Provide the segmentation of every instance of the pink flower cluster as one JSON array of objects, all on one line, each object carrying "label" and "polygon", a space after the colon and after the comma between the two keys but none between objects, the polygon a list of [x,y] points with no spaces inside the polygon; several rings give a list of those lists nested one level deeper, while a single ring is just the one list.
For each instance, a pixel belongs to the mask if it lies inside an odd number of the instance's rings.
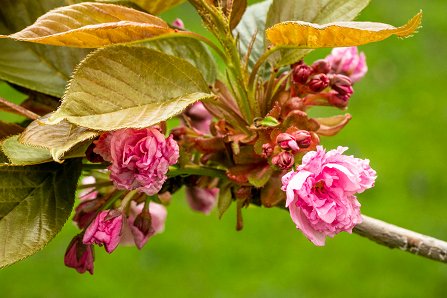
[{"label": "pink flower cluster", "polygon": [[292,219],[298,228],[316,245],[324,246],[326,236],[332,237],[336,234],[343,231],[352,232],[353,227],[361,222],[360,205],[355,196],[356,193],[360,193],[369,188],[373,187],[376,177],[376,172],[369,165],[369,160],[364,160],[342,154],[347,148],[339,147],[335,150],[325,151],[322,146],[317,146],[317,151],[308,152],[302,159],[302,163],[297,169],[286,174],[282,177],[283,189],[287,195],[286,207],[288,207]]},{"label": "pink flower cluster", "polygon": [[167,139],[156,127],[141,129],[123,129],[109,133],[103,134],[95,143],[94,152],[101,155],[105,160],[112,163],[109,169],[111,173],[110,177],[117,188],[131,190],[136,189],[149,195],[154,195],[158,193],[167,178],[166,174],[169,167],[177,162],[179,155],[179,149],[177,144],[170,135]]},{"label": "pink flower cluster", "polygon": [[368,67],[367,67],[365,54],[363,52],[359,54],[357,47],[344,47],[340,48],[334,48],[331,53],[324,59],[330,64],[331,68],[334,73],[342,74],[350,78],[353,83],[359,81],[367,73]]}]

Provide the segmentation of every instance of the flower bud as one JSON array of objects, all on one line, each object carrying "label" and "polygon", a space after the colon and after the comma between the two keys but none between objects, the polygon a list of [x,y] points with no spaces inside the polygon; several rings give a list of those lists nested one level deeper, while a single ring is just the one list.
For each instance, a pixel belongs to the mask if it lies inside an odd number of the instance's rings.
[{"label": "flower bud", "polygon": [[294,136],[299,147],[300,148],[307,148],[311,145],[312,141],[311,135],[308,131],[304,130],[300,130],[298,131],[293,133],[293,137]]},{"label": "flower bud", "polygon": [[73,238],[68,247],[65,254],[64,259],[64,264],[69,267],[76,269],[79,273],[83,273],[89,271],[93,275],[94,264],[94,260],[93,245],[86,245],[82,243],[82,239],[80,235],[78,235]]},{"label": "flower bud", "polygon": [[121,212],[117,210],[105,210],[100,212],[93,222],[89,225],[85,232],[83,239],[83,244],[96,244],[101,246],[104,245],[105,249],[108,253],[114,252],[120,241],[120,236],[123,223],[123,216]]},{"label": "flower bud", "polygon": [[296,83],[305,84],[312,73],[312,68],[305,64],[299,64],[294,67],[292,77],[294,82]]},{"label": "flower bud", "polygon": [[314,72],[314,73],[318,74],[320,73],[325,74],[329,73],[331,69],[331,65],[330,64],[327,60],[321,59],[316,61],[312,64],[312,68]]},{"label": "flower bud", "polygon": [[272,163],[282,169],[288,169],[292,167],[294,163],[294,158],[293,154],[287,151],[284,151],[280,153],[272,158]]},{"label": "flower bud", "polygon": [[262,152],[261,156],[264,158],[270,157],[273,152],[274,147],[269,143],[266,143],[262,145]]},{"label": "flower bud", "polygon": [[184,25],[183,21],[179,18],[177,18],[172,22],[172,26],[176,27],[180,29],[184,29],[185,28]]},{"label": "flower bud", "polygon": [[282,133],[278,135],[276,139],[277,144],[283,149],[286,150],[290,150],[293,152],[295,152],[299,150],[298,144],[297,143],[295,139],[291,134],[286,133]]},{"label": "flower bud", "polygon": [[339,95],[344,96],[348,95],[349,97],[353,94],[352,82],[350,78],[346,76],[342,75],[334,75],[331,81],[331,85],[332,89],[336,91]]},{"label": "flower bud", "polygon": [[189,205],[193,210],[201,212],[208,215],[212,210],[215,206],[217,202],[217,195],[220,189],[216,188],[204,188],[196,186],[186,187],[186,197]]},{"label": "flower bud", "polygon": [[140,214],[138,214],[133,223],[134,226],[144,235],[149,234],[151,231],[152,230],[151,225],[152,222],[151,215],[147,210],[143,210]]},{"label": "flower bud", "polygon": [[341,95],[337,92],[332,91],[329,96],[328,99],[329,103],[336,107],[341,108],[343,108],[347,107],[349,100],[351,95]]},{"label": "flower bud", "polygon": [[73,218],[73,221],[77,224],[78,228],[83,229],[87,227],[92,221],[96,216],[97,212],[97,211],[102,205],[102,201],[98,199],[93,199],[95,200],[89,200],[82,202],[77,206],[75,210],[75,214]]},{"label": "flower bud", "polygon": [[309,88],[314,92],[320,92],[324,90],[325,88],[329,86],[329,83],[330,81],[326,74],[316,74],[318,75],[314,75],[310,80],[308,84]]}]

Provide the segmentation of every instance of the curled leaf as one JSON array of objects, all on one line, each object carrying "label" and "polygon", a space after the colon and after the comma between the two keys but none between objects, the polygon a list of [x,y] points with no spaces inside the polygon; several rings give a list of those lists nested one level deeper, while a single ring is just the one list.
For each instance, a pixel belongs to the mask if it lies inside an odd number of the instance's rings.
[{"label": "curled leaf", "polygon": [[323,118],[314,118],[314,120],[318,122],[320,126],[318,130],[317,129],[317,134],[324,136],[332,136],[337,134],[352,118],[353,117],[349,114],[344,114],[346,115],[339,115],[331,117]]},{"label": "curled leaf", "polygon": [[290,46],[301,48],[347,47],[348,46],[355,46],[383,40],[393,35],[400,37],[407,37],[412,35],[420,27],[422,18],[422,10],[403,26],[399,27],[394,27],[388,24],[369,22],[337,22],[321,25],[299,21],[294,21],[279,23],[266,30],[267,37],[273,45]]},{"label": "curled leaf", "polygon": [[110,4],[84,2],[86,3],[77,4],[54,9],[45,14],[37,19],[35,23],[19,32],[9,35],[0,35],[0,38],[9,38],[18,40],[50,45],[86,48],[94,48],[114,44],[125,43],[149,38],[163,34],[175,32],[162,19],[140,11],[122,6]]},{"label": "curled leaf", "polygon": [[[157,15],[185,1],[183,0],[128,0],[129,2],[137,4],[140,7],[152,14]],[[98,2],[121,2],[124,0],[95,0]]]}]

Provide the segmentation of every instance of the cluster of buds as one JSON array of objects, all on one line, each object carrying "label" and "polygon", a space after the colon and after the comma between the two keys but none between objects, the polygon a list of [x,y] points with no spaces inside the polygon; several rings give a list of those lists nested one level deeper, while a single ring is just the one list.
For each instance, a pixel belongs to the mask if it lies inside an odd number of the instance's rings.
[{"label": "cluster of buds", "polygon": [[350,48],[336,48],[324,59],[317,60],[310,66],[301,61],[292,66],[292,81],[291,96],[301,98],[306,105],[331,105],[340,108],[345,108],[348,104],[350,98],[353,93],[353,83],[361,79],[365,74],[367,70],[365,57],[363,53],[359,53],[355,46]]}]

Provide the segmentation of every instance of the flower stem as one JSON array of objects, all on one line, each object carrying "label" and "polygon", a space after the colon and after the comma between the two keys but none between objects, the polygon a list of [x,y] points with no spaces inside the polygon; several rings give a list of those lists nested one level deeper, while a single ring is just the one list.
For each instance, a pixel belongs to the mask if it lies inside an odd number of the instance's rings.
[{"label": "flower stem", "polygon": [[170,177],[195,175],[206,176],[221,178],[227,178],[225,171],[209,167],[204,167],[193,165],[188,165],[182,168],[170,167],[168,173],[166,174]]},{"label": "flower stem", "polygon": [[392,248],[398,248],[407,252],[425,257],[437,261],[447,263],[447,242],[428,236],[411,231],[370,217],[363,215],[363,221],[354,228],[353,232],[359,235],[367,238],[379,244]]}]

